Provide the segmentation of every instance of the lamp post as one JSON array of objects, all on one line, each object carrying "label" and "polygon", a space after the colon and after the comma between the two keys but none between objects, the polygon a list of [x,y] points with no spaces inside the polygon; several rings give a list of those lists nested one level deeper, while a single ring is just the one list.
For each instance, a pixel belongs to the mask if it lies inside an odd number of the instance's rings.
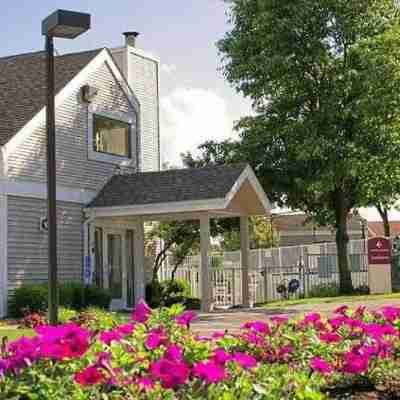
[{"label": "lamp post", "polygon": [[46,107],[47,154],[47,184],[48,220],[48,281],[49,289],[48,310],[49,320],[50,324],[56,324],[58,315],[57,280],[57,224],[56,201],[56,149],[55,126],[55,91],[54,87],[55,83],[54,68],[54,38],[61,38],[72,39],[87,31],[90,27],[90,15],[88,14],[62,10],[57,10],[42,21],[42,33],[45,37],[46,43],[45,47],[46,53],[46,84],[47,88]]}]

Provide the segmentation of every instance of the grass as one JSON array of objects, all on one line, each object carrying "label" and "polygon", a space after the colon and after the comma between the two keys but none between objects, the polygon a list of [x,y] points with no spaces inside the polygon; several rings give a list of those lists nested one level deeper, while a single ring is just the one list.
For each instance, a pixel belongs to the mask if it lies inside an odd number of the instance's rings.
[{"label": "grass", "polygon": [[0,342],[1,344],[3,338],[6,337],[11,341],[19,338],[23,336],[33,336],[35,332],[31,329],[18,329],[15,327],[10,327],[4,326],[6,327],[0,327]]},{"label": "grass", "polygon": [[375,295],[357,295],[349,296],[327,297],[320,297],[300,299],[273,301],[275,302],[264,303],[259,306],[266,308],[272,308],[290,306],[308,304],[306,305],[315,304],[345,303],[360,302],[379,300],[387,300],[400,299],[400,293],[391,293],[393,294]]}]

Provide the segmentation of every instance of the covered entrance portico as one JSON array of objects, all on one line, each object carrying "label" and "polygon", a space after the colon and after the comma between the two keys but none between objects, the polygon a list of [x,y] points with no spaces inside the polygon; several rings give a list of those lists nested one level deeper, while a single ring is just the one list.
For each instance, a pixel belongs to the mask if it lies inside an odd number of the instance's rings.
[{"label": "covered entrance portico", "polygon": [[241,258],[243,306],[249,306],[249,234],[248,217],[252,215],[264,215],[270,213],[270,204],[265,193],[250,166],[243,164],[238,165],[217,166],[194,169],[186,169],[113,176],[97,196],[85,210],[87,219],[85,223],[85,264],[94,266],[89,278],[92,282],[109,289],[113,295],[112,308],[123,308],[131,306],[145,296],[145,287],[144,224],[148,221],[198,220],[200,225],[200,239],[201,257],[200,280],[201,306],[203,311],[211,311],[213,301],[211,291],[209,263],[210,233],[210,218],[240,217]]}]

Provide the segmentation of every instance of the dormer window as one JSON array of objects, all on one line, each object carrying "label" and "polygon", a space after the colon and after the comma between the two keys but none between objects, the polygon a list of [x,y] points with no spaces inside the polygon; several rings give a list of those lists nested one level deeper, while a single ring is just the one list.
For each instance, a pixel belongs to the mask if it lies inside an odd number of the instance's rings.
[{"label": "dormer window", "polygon": [[131,157],[130,135],[131,125],[126,122],[95,114],[93,117],[93,151],[123,157]]}]

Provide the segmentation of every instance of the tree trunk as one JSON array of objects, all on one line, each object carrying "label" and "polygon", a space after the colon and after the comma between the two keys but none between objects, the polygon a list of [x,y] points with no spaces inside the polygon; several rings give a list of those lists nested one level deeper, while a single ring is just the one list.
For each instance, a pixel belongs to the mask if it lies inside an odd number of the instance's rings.
[{"label": "tree trunk", "polygon": [[347,218],[349,210],[346,204],[344,193],[342,191],[338,190],[336,194],[335,203],[336,232],[337,257],[339,272],[339,289],[341,294],[348,294],[352,292],[353,288],[350,269],[349,271],[348,252],[348,248],[347,248],[349,240],[347,229]]},{"label": "tree trunk", "polygon": [[385,207],[379,204],[375,206],[376,207],[381,217],[383,222],[384,231],[384,235],[385,237],[389,237],[391,236],[390,221],[389,223],[388,213],[388,209]]}]

